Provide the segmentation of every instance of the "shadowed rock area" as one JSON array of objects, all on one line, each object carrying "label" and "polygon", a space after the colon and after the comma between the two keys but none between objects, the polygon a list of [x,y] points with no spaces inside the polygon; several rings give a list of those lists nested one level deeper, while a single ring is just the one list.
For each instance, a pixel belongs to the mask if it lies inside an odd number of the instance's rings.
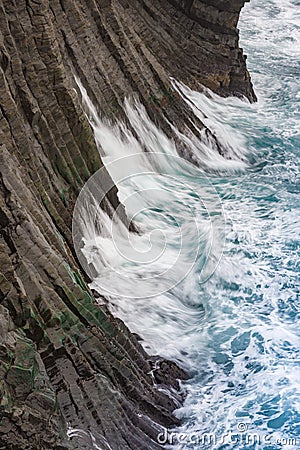
[{"label": "shadowed rock area", "polygon": [[[91,129],[83,112],[74,76],[78,77],[102,116],[126,121],[123,106],[124,96],[137,95],[154,122],[172,137],[171,124],[197,134],[203,126],[173,90],[168,77],[172,76],[199,90],[202,84],[223,95],[244,95],[254,102],[255,98],[243,54],[238,45],[237,20],[244,1],[205,0],[201,1],[147,0],[0,0],[0,376],[0,450],[90,449],[90,444],[66,439],[66,427],[95,432],[103,438],[103,449],[160,449],[156,437],[163,427],[171,427],[179,423],[172,413],[183,399],[177,380],[186,378],[186,373],[173,363],[150,358],[135,337],[120,320],[113,317],[105,306],[98,306],[75,257],[71,235],[72,212],[78,193],[90,176],[103,165]],[[118,207],[117,187],[109,193],[103,208],[109,211]],[[173,397],[166,395],[156,388],[156,383],[172,388]],[[125,222],[125,211],[120,210]]]}]

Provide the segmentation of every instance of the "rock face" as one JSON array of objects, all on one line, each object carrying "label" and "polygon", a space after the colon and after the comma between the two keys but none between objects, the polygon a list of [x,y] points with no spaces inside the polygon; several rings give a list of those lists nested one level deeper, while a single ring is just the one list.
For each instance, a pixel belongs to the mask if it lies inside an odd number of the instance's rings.
[{"label": "rock face", "polygon": [[[66,426],[82,429],[85,433],[96,430],[103,440],[103,448],[120,449],[160,449],[155,439],[162,426],[170,427],[178,423],[172,413],[182,399],[177,380],[187,375],[172,363],[162,362],[163,369],[153,370],[154,364],[135,337],[120,320],[113,318],[107,309],[97,305],[76,259],[71,238],[72,210],[81,187],[102,164],[90,127],[83,113],[74,77],[79,78],[101,114],[113,119],[124,118],[123,101],[126,95],[137,94],[153,120],[171,136],[170,123],[175,123],[179,129],[203,127],[187,108],[173,90],[168,77],[173,76],[194,87],[204,84],[223,95],[231,94],[247,96],[251,101],[255,99],[242,51],[238,47],[237,19],[244,1],[206,0],[200,1],[147,0],[0,0],[0,339],[0,420],[0,449],[51,449],[92,448],[87,444],[66,440]],[[104,208],[116,208],[119,203],[116,187],[107,199]],[[172,386],[174,398],[159,391],[156,384]]]},{"label": "rock face", "polygon": [[177,77],[190,84],[194,77],[203,84],[221,95],[227,95],[232,94],[240,96],[245,96],[251,101],[257,101],[250,80],[250,76],[246,67],[246,59],[238,45],[239,34],[236,27],[241,9],[245,5],[245,0],[169,0],[170,3],[182,9],[185,13],[185,19],[181,22],[186,35],[186,47],[189,57],[189,64],[184,63],[183,67],[179,67]]}]

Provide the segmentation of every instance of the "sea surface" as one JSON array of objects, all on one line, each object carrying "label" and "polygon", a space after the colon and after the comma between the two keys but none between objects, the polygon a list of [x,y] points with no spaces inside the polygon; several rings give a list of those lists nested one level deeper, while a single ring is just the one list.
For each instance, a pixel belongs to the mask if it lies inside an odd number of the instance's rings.
[{"label": "sea surface", "polygon": [[101,121],[82,86],[82,95],[107,169],[118,186],[121,200],[140,230],[140,234],[129,233],[119,220],[112,221],[103,212],[99,212],[103,229],[95,231],[94,216],[84,228],[85,245],[83,252],[86,259],[95,268],[92,287],[108,297],[112,312],[123,319],[132,331],[139,334],[147,351],[176,361],[191,372],[193,378],[181,385],[188,395],[175,414],[182,419],[182,427],[157,437],[168,449],[300,449],[300,309],[299,286],[299,231],[300,199],[299,195],[300,117],[300,2],[287,0],[252,0],[243,10],[239,24],[241,45],[248,56],[248,66],[259,102],[251,105],[245,100],[234,98],[223,99],[207,90],[200,93],[192,91],[177,80],[173,80],[174,86],[184,97],[194,111],[216,135],[232,159],[225,159],[216,153],[213,143],[208,140],[200,143],[173,130],[189,149],[202,168],[197,168],[179,158],[175,144],[152,124],[143,108],[135,99],[126,101],[127,116],[140,141],[122,124],[114,125]]}]

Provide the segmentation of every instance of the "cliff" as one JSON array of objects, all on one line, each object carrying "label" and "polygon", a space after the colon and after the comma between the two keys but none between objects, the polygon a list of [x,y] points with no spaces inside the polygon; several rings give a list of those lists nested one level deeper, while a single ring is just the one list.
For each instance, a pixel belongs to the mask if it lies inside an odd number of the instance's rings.
[{"label": "cliff", "polygon": [[[0,420],[0,449],[58,449],[85,448],[83,444],[65,440],[67,426],[87,431],[94,430],[105,439],[102,448],[123,449],[157,449],[156,437],[162,426],[170,427],[178,423],[172,413],[182,399],[177,380],[186,377],[185,373],[171,362],[161,361],[152,373],[155,361],[148,356],[136,338],[121,321],[114,318],[105,307],[97,305],[74,253],[71,232],[72,210],[81,187],[102,164],[90,127],[83,112],[74,76],[79,78],[101,114],[112,119],[124,118],[123,101],[125,96],[137,94],[151,117],[169,135],[173,135],[169,123],[194,132],[203,126],[172,89],[170,75],[195,88],[205,85],[222,95],[245,95],[252,102],[255,98],[242,51],[238,46],[237,20],[244,1],[206,0],[198,1],[150,0],[0,0],[0,311]],[[173,387],[178,392],[173,399],[155,387],[153,376],[157,383]],[[119,203],[116,187],[107,199],[104,208],[117,207]]]}]

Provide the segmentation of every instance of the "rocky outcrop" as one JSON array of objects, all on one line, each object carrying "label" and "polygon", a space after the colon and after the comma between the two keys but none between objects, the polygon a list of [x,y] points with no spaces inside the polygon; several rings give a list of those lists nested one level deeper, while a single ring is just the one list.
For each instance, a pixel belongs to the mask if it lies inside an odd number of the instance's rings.
[{"label": "rocky outcrop", "polygon": [[169,0],[170,3],[182,9],[186,14],[182,25],[186,25],[187,47],[190,60],[188,65],[184,64],[183,68],[177,73],[177,77],[189,84],[193,78],[221,95],[227,95],[232,94],[246,97],[251,101],[257,101],[250,80],[250,76],[246,67],[246,58],[238,45],[239,35],[237,27],[240,12],[245,3],[245,0]]},{"label": "rocky outcrop", "polygon": [[[152,119],[170,135],[172,122],[184,131],[188,127],[194,133],[203,126],[180,99],[172,89],[169,78],[173,76],[192,86],[199,87],[201,83],[222,94],[246,95],[251,101],[255,99],[242,53],[238,46],[237,18],[244,1],[207,0],[203,1],[118,0],[0,0],[0,311],[0,360],[1,364],[0,449],[83,449],[84,445],[66,439],[66,427],[94,430],[103,438],[103,448],[122,449],[159,449],[156,438],[162,426],[171,426],[178,423],[172,413],[182,399],[177,380],[186,376],[182,370],[169,362],[154,363],[122,322],[112,317],[107,308],[97,305],[74,253],[71,232],[72,211],[80,189],[88,179],[102,164],[90,127],[83,112],[74,77],[78,76],[101,114],[113,119],[124,118],[123,102],[125,95],[138,95]],[[108,211],[118,206],[117,188],[110,192],[103,207]],[[174,394],[166,395],[156,385],[168,385]]]}]

